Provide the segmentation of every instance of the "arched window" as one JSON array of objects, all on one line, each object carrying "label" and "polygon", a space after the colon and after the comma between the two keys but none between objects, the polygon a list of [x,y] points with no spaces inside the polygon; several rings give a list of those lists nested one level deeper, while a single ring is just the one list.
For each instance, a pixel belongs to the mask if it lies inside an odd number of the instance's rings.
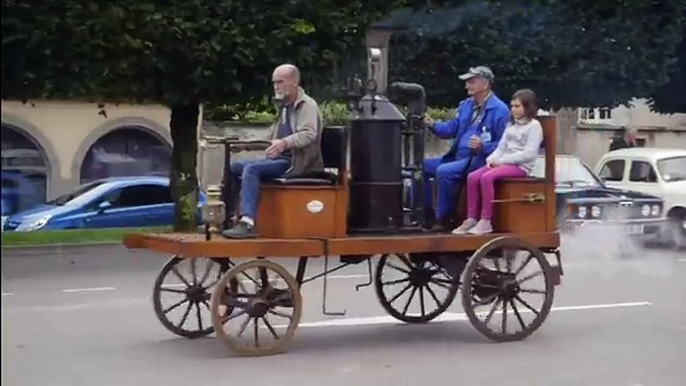
[{"label": "arched window", "polygon": [[87,152],[82,164],[80,174],[80,182],[85,183],[102,178],[131,176],[154,175],[169,176],[171,150],[170,146],[161,139],[145,129],[137,127],[124,127],[113,130],[96,141]]},{"label": "arched window", "polygon": [[47,190],[48,168],[48,162],[46,154],[36,140],[20,129],[3,123],[1,131],[2,185],[2,200],[1,207],[3,216],[11,215],[36,206],[45,203]]}]

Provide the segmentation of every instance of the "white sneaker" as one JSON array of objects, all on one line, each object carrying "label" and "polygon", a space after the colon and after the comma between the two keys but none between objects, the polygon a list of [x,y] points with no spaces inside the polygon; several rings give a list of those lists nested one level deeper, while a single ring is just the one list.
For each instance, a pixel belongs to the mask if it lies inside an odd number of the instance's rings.
[{"label": "white sneaker", "polygon": [[460,226],[454,229],[451,233],[456,235],[465,234],[473,227],[477,224],[477,220],[472,218],[467,218]]},{"label": "white sneaker", "polygon": [[487,220],[481,219],[476,225],[468,231],[469,234],[476,235],[481,235],[486,234],[494,232],[493,231],[492,225],[490,220]]}]

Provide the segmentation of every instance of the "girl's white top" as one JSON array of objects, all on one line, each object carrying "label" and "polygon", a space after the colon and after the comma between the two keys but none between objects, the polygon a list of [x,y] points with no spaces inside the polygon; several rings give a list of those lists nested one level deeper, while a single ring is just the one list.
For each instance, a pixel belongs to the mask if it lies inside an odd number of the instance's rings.
[{"label": "girl's white top", "polygon": [[519,166],[529,174],[534,167],[535,161],[538,156],[540,146],[543,140],[543,131],[540,122],[535,119],[530,120],[517,120],[513,123],[509,123],[496,149],[487,159],[487,161],[495,161],[496,165],[501,164],[513,164]]}]

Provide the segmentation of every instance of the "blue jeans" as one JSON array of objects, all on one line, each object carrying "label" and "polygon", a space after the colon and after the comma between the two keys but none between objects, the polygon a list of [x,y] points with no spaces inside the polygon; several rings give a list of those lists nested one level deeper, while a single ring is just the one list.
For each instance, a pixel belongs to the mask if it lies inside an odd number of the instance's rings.
[{"label": "blue jeans", "polygon": [[260,182],[266,179],[282,177],[290,167],[292,163],[286,159],[259,159],[240,161],[231,164],[231,185],[237,188],[240,187],[240,199],[239,216],[246,216],[252,219],[256,219],[260,196]]},{"label": "blue jeans", "polygon": [[442,220],[457,209],[456,197],[460,183],[464,182],[468,173],[484,165],[476,156],[472,161],[468,169],[469,158],[460,158],[453,161],[442,162],[442,157],[426,158],[423,163],[424,207],[430,213],[433,207],[433,193],[431,181],[434,178],[437,190],[437,201],[435,207],[435,219]]}]

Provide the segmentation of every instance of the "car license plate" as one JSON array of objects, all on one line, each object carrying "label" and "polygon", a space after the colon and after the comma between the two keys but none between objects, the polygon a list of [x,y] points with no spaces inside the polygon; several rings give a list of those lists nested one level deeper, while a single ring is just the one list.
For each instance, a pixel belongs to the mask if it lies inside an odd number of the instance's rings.
[{"label": "car license plate", "polygon": [[644,234],[645,225],[643,224],[628,224],[630,225],[626,225],[625,230],[627,234],[632,235],[637,235]]}]

